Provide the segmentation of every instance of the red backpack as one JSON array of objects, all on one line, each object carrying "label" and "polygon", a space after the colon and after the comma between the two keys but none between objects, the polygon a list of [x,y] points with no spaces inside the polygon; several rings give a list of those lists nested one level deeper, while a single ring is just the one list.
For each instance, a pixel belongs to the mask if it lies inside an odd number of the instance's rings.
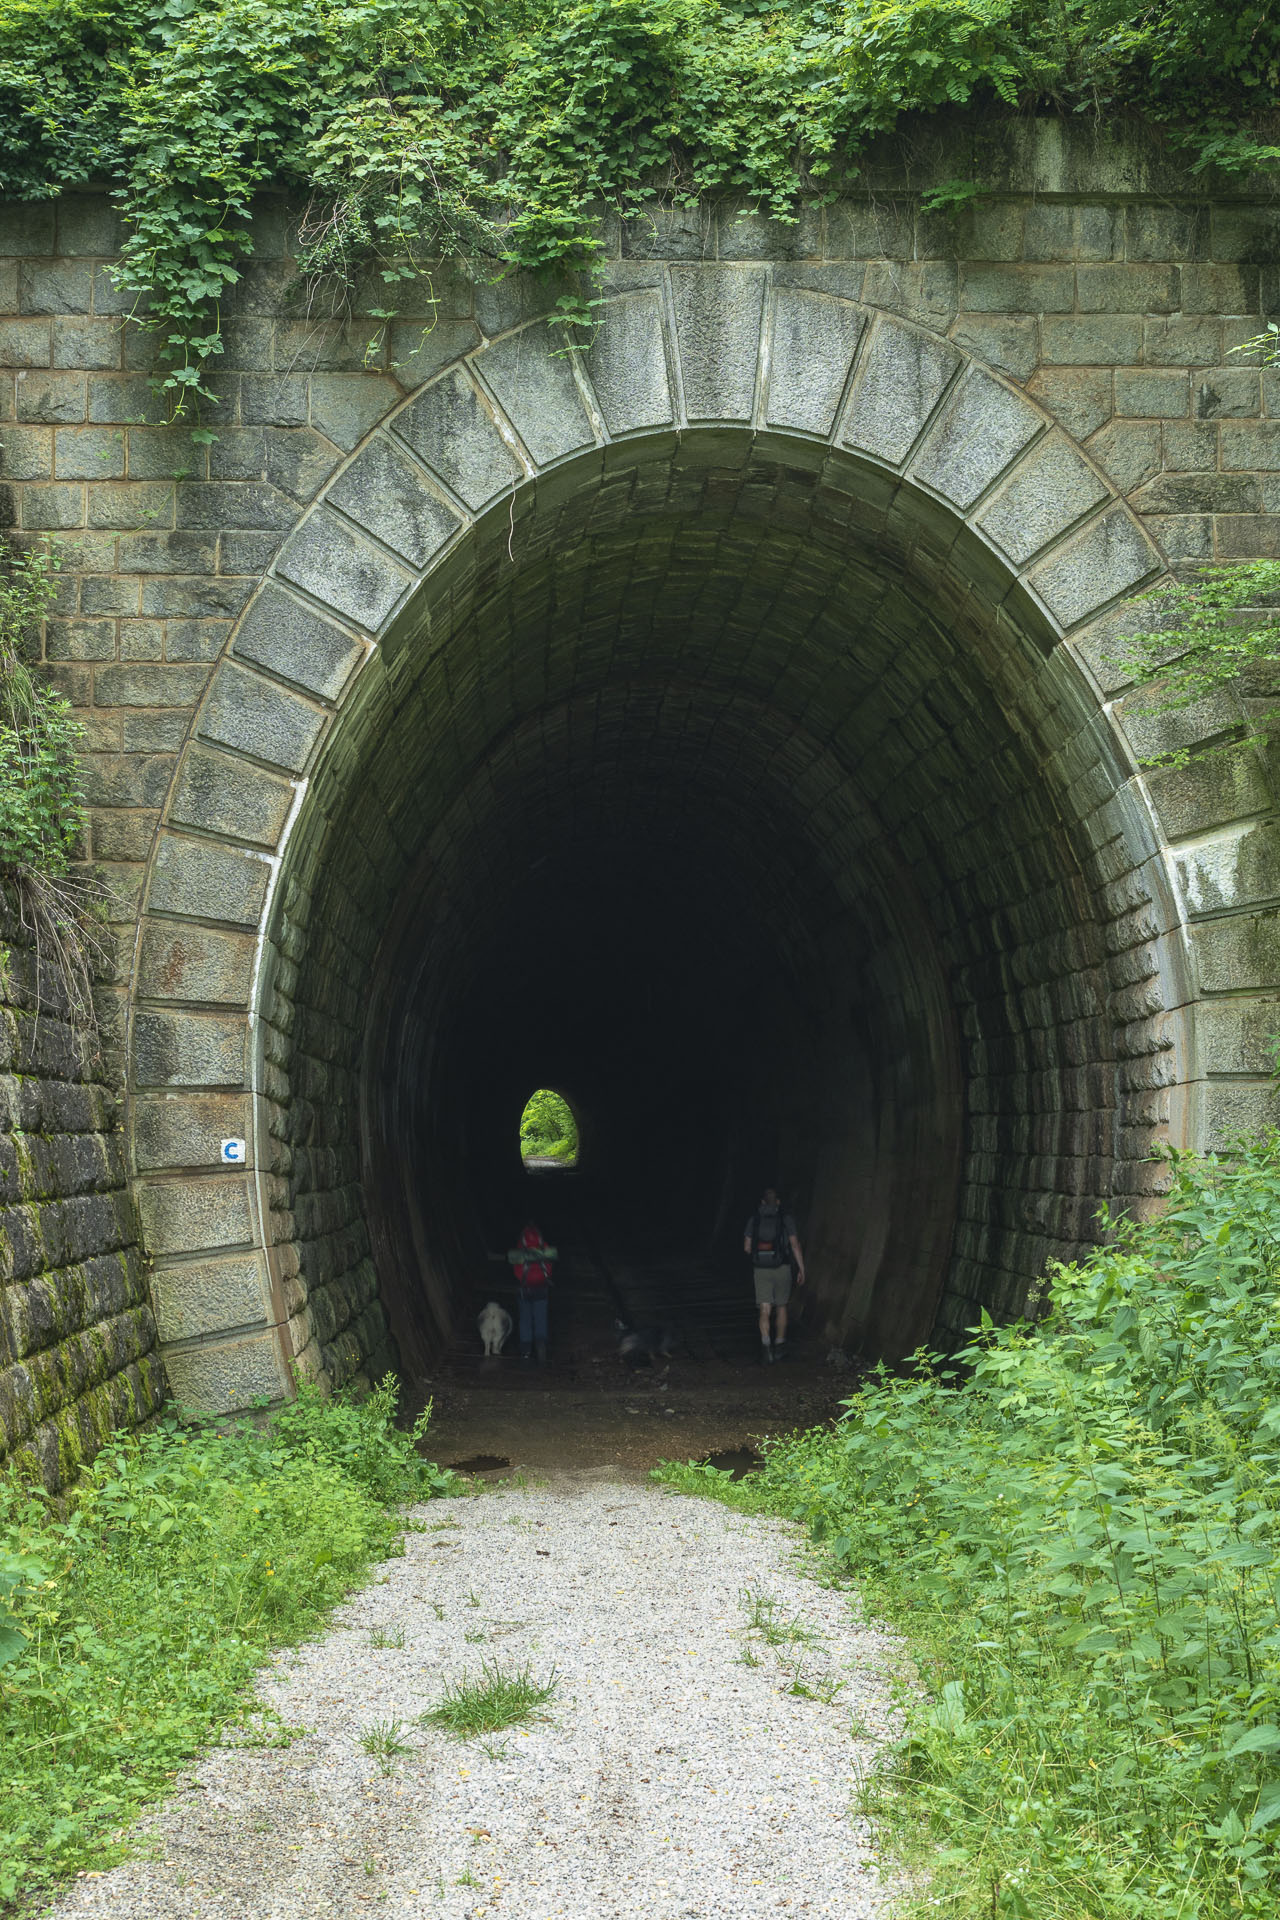
[{"label": "red backpack", "polygon": [[[532,1258],[526,1262],[514,1264],[514,1273],[521,1287],[526,1291],[542,1290],[549,1284],[552,1270],[550,1259],[544,1258]],[[526,1227],[519,1236],[518,1246],[542,1253],[548,1251],[538,1230],[532,1227]]]}]

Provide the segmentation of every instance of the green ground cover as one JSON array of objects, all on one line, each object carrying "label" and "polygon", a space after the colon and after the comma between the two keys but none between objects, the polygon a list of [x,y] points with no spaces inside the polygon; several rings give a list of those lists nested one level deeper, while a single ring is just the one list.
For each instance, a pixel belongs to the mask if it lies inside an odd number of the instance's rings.
[{"label": "green ground cover", "polygon": [[323,1399],[309,1387],[265,1429],[245,1423],[228,1432],[195,1429],[172,1419],[138,1437],[115,1436],[85,1476],[64,1513],[11,1481],[0,1490],[0,1912],[26,1913],[53,1882],[82,1866],[100,1867],[121,1851],[111,1836],[170,1782],[176,1769],[231,1724],[247,1739],[288,1739],[253,1702],[251,1681],[269,1651],[317,1632],[334,1604],[402,1540],[398,1505],[454,1490],[460,1483],[426,1462],[417,1449],[426,1421],[407,1434],[394,1428],[395,1384],[389,1380],[363,1403]]},{"label": "green ground cover", "polygon": [[1036,1326],[982,1327],[956,1365],[923,1358],[905,1377],[875,1376],[851,1400],[839,1423],[770,1445],[763,1472],[739,1483],[704,1466],[659,1469],[670,1485],[804,1520],[862,1594],[869,1612],[896,1625],[917,1660],[922,1686],[907,1698],[907,1738],[867,1788],[867,1805],[895,1852],[926,1867],[912,1911],[977,1920],[1210,1920],[1275,1914],[1280,1892],[1280,1137],[1274,1132],[1227,1160],[1177,1158],[1168,1209],[1158,1221],[1120,1228],[1113,1245],[1054,1277],[1052,1312]]}]

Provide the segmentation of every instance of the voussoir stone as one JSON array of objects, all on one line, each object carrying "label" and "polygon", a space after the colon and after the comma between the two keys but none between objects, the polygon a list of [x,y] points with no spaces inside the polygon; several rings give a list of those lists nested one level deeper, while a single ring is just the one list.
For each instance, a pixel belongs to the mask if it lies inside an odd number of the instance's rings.
[{"label": "voussoir stone", "polygon": [[1038,445],[1017,465],[1008,481],[978,515],[978,525],[1018,565],[1022,565],[1109,496],[1107,488],[1096,473],[1063,436],[1055,433]]},{"label": "voussoir stone", "polygon": [[[1179,880],[1192,913],[1213,913],[1280,898],[1280,836],[1273,825],[1252,823],[1233,834],[1179,850],[1177,860]],[[1215,979],[1204,983],[1217,991],[1223,983]]]},{"label": "voussoir stone", "polygon": [[336,701],[365,650],[358,640],[271,582],[267,583],[243,616],[232,644],[232,654],[261,666],[326,701]]},{"label": "voussoir stone", "polygon": [[379,434],[368,443],[329,489],[327,500],[416,568],[423,568],[463,525],[456,511],[438,494],[433,491],[421,468],[384,435]]},{"label": "voussoir stone", "polygon": [[522,466],[503,439],[491,409],[464,371],[456,367],[428,386],[391,422],[392,429],[468,508],[476,511],[524,478]]},{"label": "voussoir stone", "polygon": [[831,432],[845,387],[850,364],[864,326],[864,313],[848,302],[797,288],[775,289],[769,354],[768,395],[765,416],[770,425],[825,436]]},{"label": "voussoir stone", "polygon": [[137,1012],[134,1029],[134,1071],[137,1084],[145,1087],[242,1085],[244,1076],[247,1029],[243,1015],[145,1008]]},{"label": "voussoir stone", "polygon": [[670,268],[671,296],[676,325],[685,414],[689,421],[750,421],[755,407],[766,274],[762,267],[679,265]]},{"label": "voussoir stone", "polygon": [[1027,578],[1053,615],[1066,628],[1090,616],[1109,601],[1137,587],[1159,569],[1159,556],[1138,525],[1120,506],[1101,516],[1061,549],[1046,557]]},{"label": "voussoir stone", "polygon": [[219,666],[198,726],[200,736],[297,773],[303,770],[326,715],[302,696],[226,659]]},{"label": "voussoir stone", "polygon": [[881,316],[875,323],[860,359],[840,436],[841,442],[896,467],[906,459],[962,362],[956,350],[943,340]]},{"label": "voussoir stone", "polygon": [[912,463],[912,475],[963,510],[967,508],[994,482],[1042,429],[1045,419],[1023,397],[973,367],[968,369],[934,423],[923,448]]},{"label": "voussoir stone", "polygon": [[143,926],[138,969],[138,991],[145,998],[246,1005],[252,980],[255,952],[255,936],[222,928],[178,924],[164,919],[148,919]]},{"label": "voussoir stone", "polygon": [[666,334],[660,291],[650,288],[610,299],[601,310],[601,318],[585,356],[587,371],[604,424],[611,435],[617,436],[670,424],[674,416],[668,371]]},{"label": "voussoir stone", "polygon": [[285,544],[277,561],[276,572],[318,601],[370,631],[378,631],[410,585],[411,578],[390,557],[325,506],[319,506]]},{"label": "voussoir stone", "polygon": [[535,462],[546,465],[582,448],[595,444],[595,436],[575,379],[567,347],[560,347],[545,322],[539,321],[493,341],[474,356],[474,365]]},{"label": "voussoir stone", "polygon": [[153,869],[148,903],[152,911],[244,925],[257,925],[265,897],[269,872],[265,857],[230,847],[216,841],[164,832],[160,837]]},{"label": "voussoir stone", "polygon": [[288,781],[225,754],[213,752],[193,743],[185,753],[167,815],[171,824],[196,828],[271,847],[277,843],[295,795],[295,787]]}]

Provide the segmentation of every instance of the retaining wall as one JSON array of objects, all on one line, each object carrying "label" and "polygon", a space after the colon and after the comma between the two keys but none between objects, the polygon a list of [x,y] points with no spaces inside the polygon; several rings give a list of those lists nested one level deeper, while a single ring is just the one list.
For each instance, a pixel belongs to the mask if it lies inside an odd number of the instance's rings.
[{"label": "retaining wall", "polygon": [[72,1007],[55,967],[39,959],[33,934],[11,901],[0,906],[0,1270],[0,1451],[55,1490],[69,1482],[114,1427],[136,1425],[161,1405],[166,1387],[126,1169],[120,1092],[83,1017]]},{"label": "retaining wall", "polygon": [[[864,192],[780,223],[727,203],[608,224],[600,334],[590,357],[571,369],[542,321],[560,289],[446,267],[398,290],[395,320],[325,315],[296,273],[285,206],[262,208],[253,260],[230,300],[203,434],[167,424],[148,376],[153,344],[110,275],[119,230],[103,195],[0,208],[0,387],[5,513],[20,539],[55,538],[66,559],[45,656],[85,723],[91,857],[114,887],[120,960],[104,1017],[127,1062],[127,1164],[156,1271],[153,1296],[171,1382],[184,1399],[221,1408],[284,1391],[295,1358],[333,1378],[356,1377],[390,1352],[363,1208],[357,1109],[361,992],[351,971],[300,1024],[293,993],[306,955],[377,938],[375,923],[315,925],[307,871],[288,882],[286,842],[310,795],[346,791],[339,719],[386,696],[382,646],[415,626],[408,610],[427,572],[497,499],[512,529],[556,499],[556,470],[594,454],[607,474],[631,441],[723,429],[857,459],[965,526],[1061,654],[1106,731],[1109,794],[1064,761],[1080,822],[1112,802],[1126,810],[1089,884],[1112,890],[1096,918],[1110,1076],[1134,1171],[1153,1138],[1207,1144],[1272,1112],[1264,1038],[1275,1021],[1279,903],[1273,764],[1265,752],[1143,777],[1134,753],[1182,735],[1214,736],[1242,715],[1230,700],[1164,724],[1126,717],[1111,648],[1125,596],[1172,566],[1280,553],[1280,371],[1235,354],[1280,303],[1280,214],[1261,191],[1221,187],[1210,196],[1151,149],[1046,121],[980,132],[961,121],[924,125],[874,162]],[[954,218],[923,210],[922,189],[973,172],[990,196]],[[978,1100],[964,1150],[998,1191],[1001,1124]],[[990,1219],[962,1227],[969,1301],[995,1245]],[[250,1143],[246,1172],[218,1165],[224,1137]],[[981,1019],[973,1015],[970,1086],[983,1083]],[[133,1293],[121,1310],[141,1342],[150,1323]]]}]

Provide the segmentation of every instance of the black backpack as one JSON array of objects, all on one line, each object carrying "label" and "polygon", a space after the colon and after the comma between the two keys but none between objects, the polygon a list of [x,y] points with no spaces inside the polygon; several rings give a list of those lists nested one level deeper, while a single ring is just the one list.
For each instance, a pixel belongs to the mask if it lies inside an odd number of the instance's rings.
[{"label": "black backpack", "polygon": [[776,1208],[761,1206],[752,1219],[752,1264],[764,1266],[789,1264],[789,1254],[783,1209],[780,1203]]}]

